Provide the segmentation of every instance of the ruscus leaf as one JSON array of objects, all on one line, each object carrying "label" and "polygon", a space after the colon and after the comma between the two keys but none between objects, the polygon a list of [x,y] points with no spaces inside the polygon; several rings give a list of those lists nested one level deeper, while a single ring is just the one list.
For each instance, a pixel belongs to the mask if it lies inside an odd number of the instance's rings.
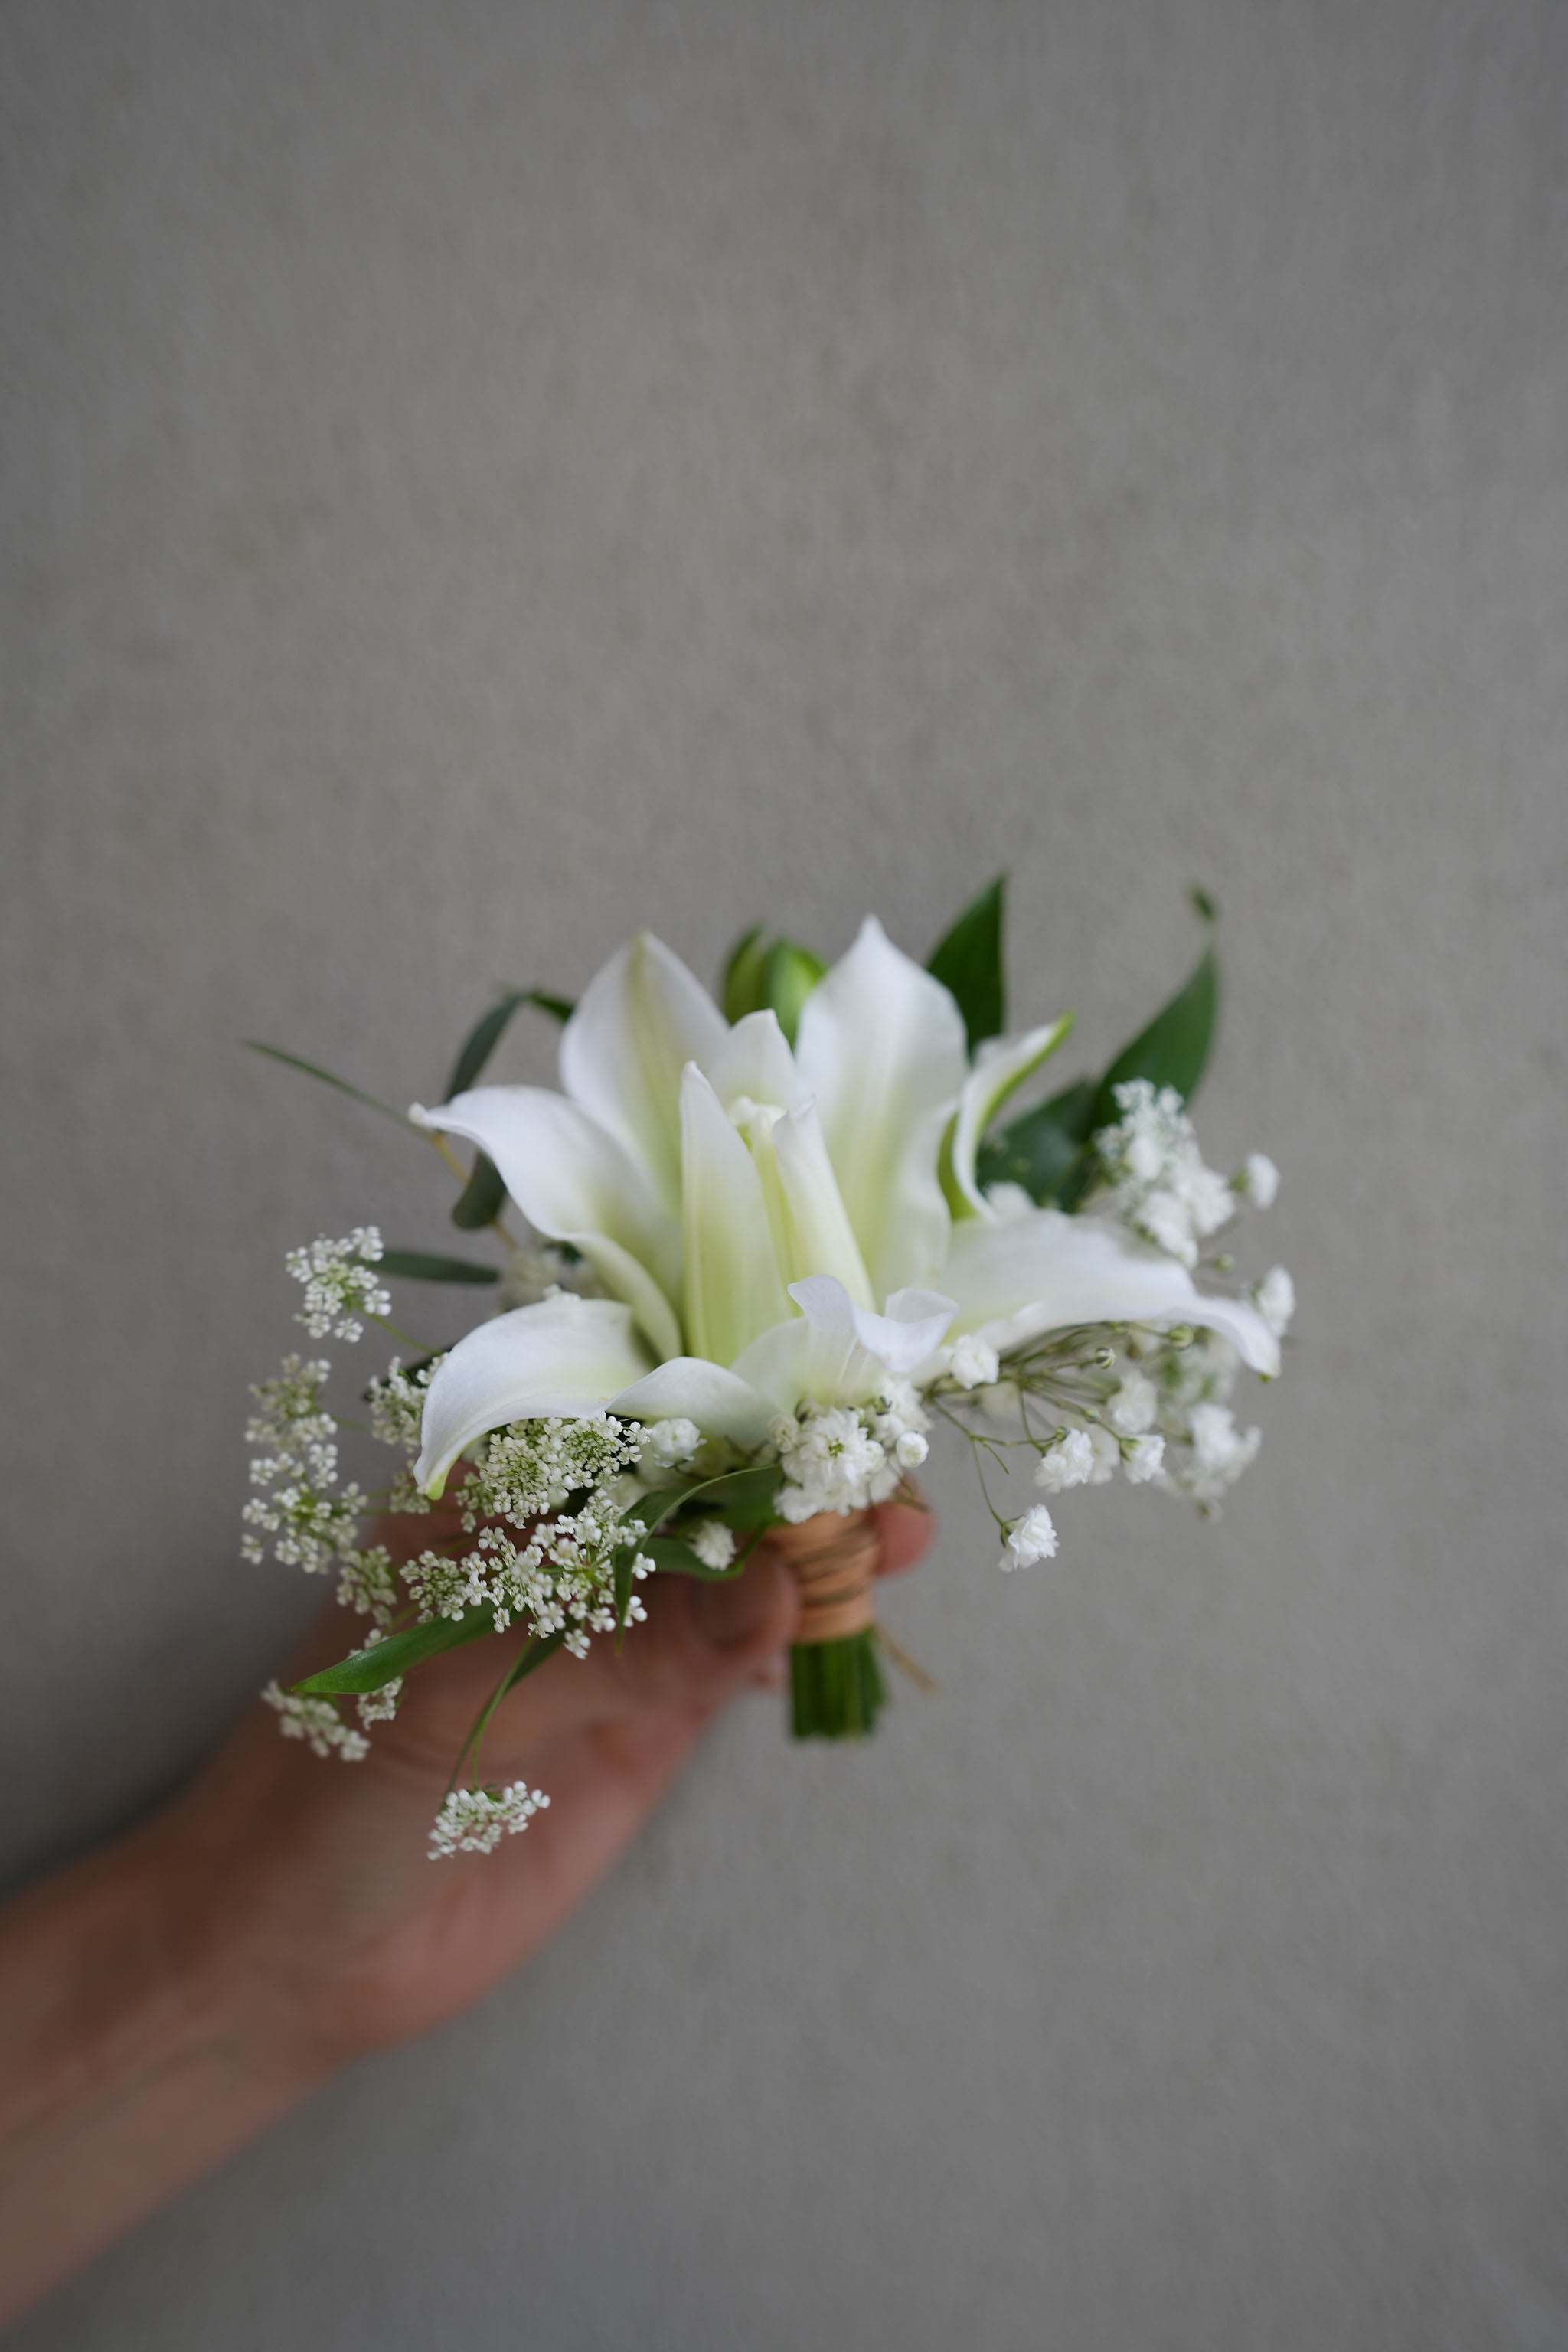
[{"label": "ruscus leaf", "polygon": [[445,1099],[449,1100],[473,1087],[516,1011],[521,1005],[531,1004],[563,1023],[574,1009],[569,1002],[534,988],[509,991],[477,1023],[459,1051],[448,1082]]},{"label": "ruscus leaf", "polygon": [[455,1619],[440,1618],[397,1632],[292,1685],[296,1692],[307,1696],[331,1696],[374,1691],[431,1656],[484,1636],[494,1630],[492,1611],[478,1605]]},{"label": "ruscus leaf", "polygon": [[982,1187],[1003,1181],[1021,1184],[1038,1206],[1057,1202],[1072,1180],[1093,1125],[1097,1089],[1094,1080],[1080,1079],[1017,1119],[982,1147],[977,1158],[977,1175]]},{"label": "ruscus leaf", "polygon": [[1171,1087],[1188,1103],[1195,1092],[1207,1060],[1217,1016],[1218,974],[1215,950],[1209,947],[1181,990],[1113,1061],[1101,1080],[1095,1106],[1095,1126],[1112,1123],[1119,1115],[1114,1092],[1116,1086],[1136,1078],[1145,1078],[1157,1087]]},{"label": "ruscus leaf", "polygon": [[964,1018],[970,1053],[987,1039],[1001,1034],[1005,1025],[1005,994],[1003,949],[1005,876],[995,878],[963,912],[931,954],[927,969],[955,998]]}]

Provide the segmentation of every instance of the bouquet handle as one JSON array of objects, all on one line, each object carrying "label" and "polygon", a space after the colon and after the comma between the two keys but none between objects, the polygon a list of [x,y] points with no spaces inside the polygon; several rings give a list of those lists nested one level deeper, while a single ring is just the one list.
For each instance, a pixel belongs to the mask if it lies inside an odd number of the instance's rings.
[{"label": "bouquet handle", "polygon": [[801,1612],[791,1659],[793,1730],[796,1738],[855,1738],[870,1732],[887,1697],[879,1654],[874,1591],[882,1546],[870,1513],[862,1509],[841,1514],[830,1513],[770,1529],[770,1540],[790,1566],[801,1592]]}]

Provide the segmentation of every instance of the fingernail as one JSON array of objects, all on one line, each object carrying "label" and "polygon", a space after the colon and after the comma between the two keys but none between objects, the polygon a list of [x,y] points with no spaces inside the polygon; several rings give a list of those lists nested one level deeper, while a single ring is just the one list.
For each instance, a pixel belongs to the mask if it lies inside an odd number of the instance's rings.
[{"label": "fingernail", "polygon": [[779,1563],[765,1558],[757,1559],[735,1582],[700,1586],[695,1595],[694,1616],[699,1631],[713,1648],[727,1654],[750,1647],[778,1612],[781,1580],[788,1575]]}]

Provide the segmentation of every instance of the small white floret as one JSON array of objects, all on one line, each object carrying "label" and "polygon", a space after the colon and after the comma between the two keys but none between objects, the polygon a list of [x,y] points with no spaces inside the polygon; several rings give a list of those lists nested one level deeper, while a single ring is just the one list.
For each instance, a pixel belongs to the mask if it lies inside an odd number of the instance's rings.
[{"label": "small white floret", "polygon": [[1142,1373],[1131,1370],[1112,1393],[1106,1405],[1107,1419],[1117,1433],[1124,1436],[1134,1436],[1149,1429],[1155,1417],[1157,1396],[1152,1382]]},{"label": "small white floret", "polygon": [[958,1387],[971,1390],[990,1385],[998,1380],[999,1361],[995,1349],[971,1333],[961,1338],[953,1346],[949,1367],[950,1377]]},{"label": "small white floret", "polygon": [[1050,1446],[1041,1457],[1035,1472],[1035,1484],[1047,1493],[1057,1493],[1092,1481],[1096,1465],[1095,1451],[1089,1433],[1081,1430],[1069,1431]]},{"label": "small white floret", "polygon": [[1246,1160],[1237,1188],[1258,1209],[1266,1210],[1273,1204],[1279,1190],[1279,1173],[1276,1165],[1267,1154],[1254,1151]]},{"label": "small white floret", "polygon": [[1296,1309],[1296,1294],[1292,1279],[1284,1265],[1275,1265],[1256,1287],[1254,1297],[1259,1312],[1274,1335],[1280,1338],[1286,1333]]},{"label": "small white floret", "polygon": [[716,1517],[710,1517],[697,1522],[683,1532],[688,1545],[704,1565],[716,1572],[722,1572],[730,1568],[735,1557],[737,1543],[734,1532],[726,1523]]},{"label": "small white floret", "polygon": [[1043,1505],[1033,1507],[1008,1528],[999,1565],[1005,1573],[1030,1566],[1057,1556],[1058,1536],[1050,1513]]},{"label": "small white floret", "polygon": [[1163,1435],[1152,1433],[1136,1436],[1123,1450],[1123,1465],[1128,1481],[1135,1485],[1146,1483],[1157,1477],[1163,1470],[1165,1441]]}]

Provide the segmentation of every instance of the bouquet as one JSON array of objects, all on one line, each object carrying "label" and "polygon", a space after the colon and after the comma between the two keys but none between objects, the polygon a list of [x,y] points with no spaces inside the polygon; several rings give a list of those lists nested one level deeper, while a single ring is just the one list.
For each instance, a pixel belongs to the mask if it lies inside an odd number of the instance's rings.
[{"label": "bouquet", "polygon": [[[466,1039],[442,1105],[398,1112],[295,1056],[259,1047],[382,1110],[437,1150],[460,1185],[452,1220],[495,1244],[488,1260],[385,1246],[374,1226],[289,1253],[309,1336],[355,1342],[374,1322],[401,1345],[364,1391],[369,1432],[398,1458],[379,1492],[342,1481],[327,1360],[292,1355],[256,1389],[245,1554],[336,1576],[339,1601],[366,1624],[343,1661],[268,1697],[286,1733],[352,1762],[421,1663],[462,1643],[511,1631],[517,1643],[464,1751],[432,1831],[432,1855],[491,1849],[548,1801],[542,1791],[484,1781],[483,1730],[505,1695],[555,1652],[636,1637],[649,1577],[733,1578],[763,1535],[784,1552],[802,1590],[790,1690],[794,1734],[842,1739],[869,1733],[887,1698],[882,1657],[902,1658],[876,1623],[874,1506],[904,1497],[940,1424],[968,1442],[1007,1571],[1056,1556],[1055,1497],[1124,1476],[1215,1508],[1258,1448],[1228,1402],[1241,1368],[1272,1379],[1295,1301],[1282,1266],[1248,1285],[1215,1238],[1241,1207],[1268,1208],[1279,1177],[1261,1153],[1227,1176],[1205,1164],[1187,1113],[1215,1029],[1218,973],[1211,939],[1185,985],[1100,1075],[1083,1076],[1021,1108],[1073,1026],[1071,1014],[1005,1034],[1001,881],[966,910],[922,968],[870,918],[831,969],[800,944],[750,930],[733,950],[717,1003],[674,953],[646,932],[610,959],[574,1005],[535,988],[506,992]],[[394,1325],[389,1282],[489,1286],[496,1310],[439,1353]],[[561,1023],[560,1089],[479,1083],[509,1020],[525,1004]],[[993,1475],[1024,1465],[1042,1498],[1018,1512],[994,1499]],[[427,1519],[397,1563],[371,1515]]]}]

